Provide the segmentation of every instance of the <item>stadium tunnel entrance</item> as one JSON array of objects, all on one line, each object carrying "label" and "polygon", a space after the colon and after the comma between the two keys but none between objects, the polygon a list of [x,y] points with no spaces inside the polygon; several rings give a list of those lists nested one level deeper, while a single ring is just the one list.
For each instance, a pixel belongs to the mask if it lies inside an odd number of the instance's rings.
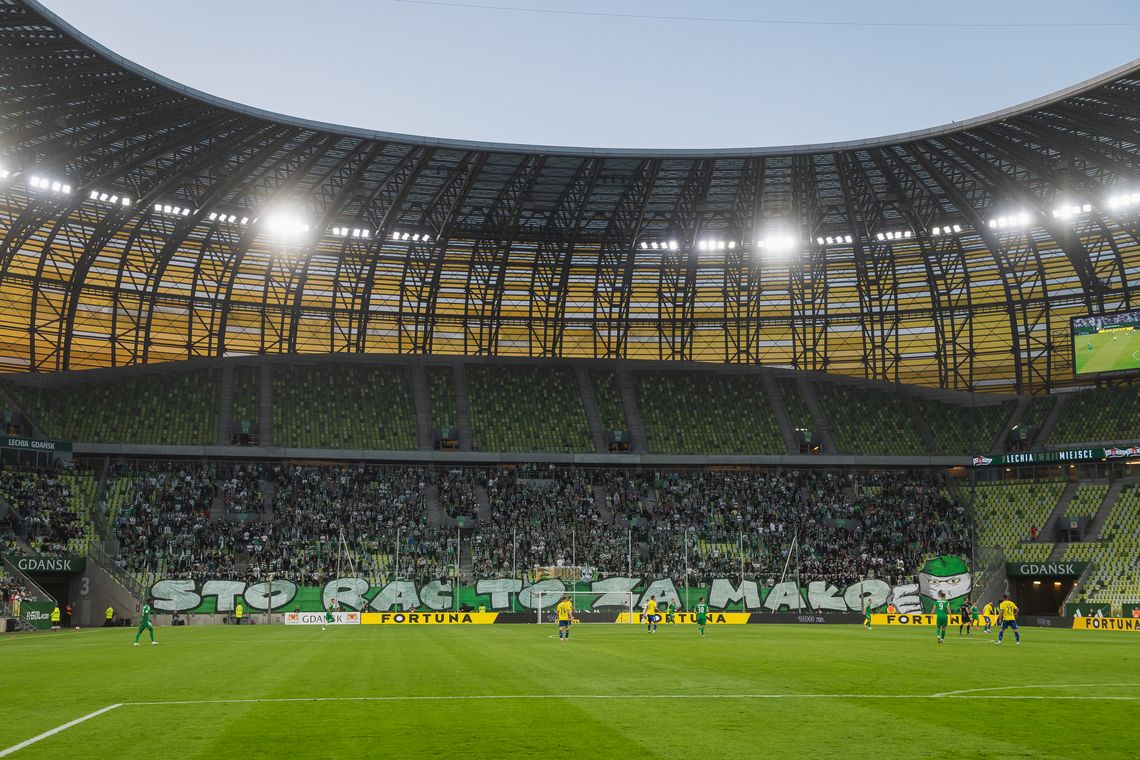
[{"label": "stadium tunnel entrance", "polygon": [[1077,582],[1077,578],[1053,576],[1011,578],[1010,583],[1013,592],[1012,596],[1022,614],[1043,615],[1058,615],[1067,597]]}]

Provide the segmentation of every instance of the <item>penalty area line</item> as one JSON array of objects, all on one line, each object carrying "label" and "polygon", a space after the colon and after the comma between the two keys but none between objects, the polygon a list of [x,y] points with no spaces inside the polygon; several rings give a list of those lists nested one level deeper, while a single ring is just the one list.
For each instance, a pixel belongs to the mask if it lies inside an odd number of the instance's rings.
[{"label": "penalty area line", "polygon": [[12,754],[31,745],[112,710],[121,707],[123,703],[115,703],[47,731],[29,739],[9,747],[0,751],[0,757],[4,757]]}]

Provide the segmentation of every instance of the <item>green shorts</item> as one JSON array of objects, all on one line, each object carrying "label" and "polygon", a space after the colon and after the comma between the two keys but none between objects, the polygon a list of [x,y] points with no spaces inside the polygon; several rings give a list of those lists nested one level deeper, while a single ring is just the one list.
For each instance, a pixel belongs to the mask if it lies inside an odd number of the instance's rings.
[{"label": "green shorts", "polygon": [[699,614],[696,618],[696,623],[701,626],[706,625],[707,621],[707,617]]},{"label": "green shorts", "polygon": [[943,627],[948,626],[948,617],[936,617],[936,626]]}]

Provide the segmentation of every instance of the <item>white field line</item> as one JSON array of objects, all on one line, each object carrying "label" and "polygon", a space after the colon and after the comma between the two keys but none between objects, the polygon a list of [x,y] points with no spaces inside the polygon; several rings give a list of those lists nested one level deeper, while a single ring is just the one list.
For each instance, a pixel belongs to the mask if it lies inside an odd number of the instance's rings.
[{"label": "white field line", "polygon": [[959,690],[936,693],[932,697],[954,697],[982,692],[1005,691],[1023,689],[1079,688],[1140,687],[1140,683],[1122,683],[1086,684],[1054,684],[1020,685],[988,687]]},{"label": "white field line", "polygon": [[81,723],[122,706],[121,702],[116,704],[112,704],[93,712],[49,730],[36,736],[0,751],[0,757],[4,757],[12,754],[28,746],[59,733]]},{"label": "white field line", "polygon": [[[792,699],[986,699],[1035,700],[1140,701],[1140,696],[1114,695],[980,695],[951,693],[934,694],[807,693],[695,694],[524,694],[502,695],[404,695],[276,698],[247,698],[126,702],[123,706],[164,706],[235,704],[259,704],[337,702],[434,702],[438,701],[525,700],[561,699],[574,700],[747,700]],[[1131,684],[1113,684],[1110,686],[1131,686]],[[1023,688],[1047,688],[1043,686]]]}]

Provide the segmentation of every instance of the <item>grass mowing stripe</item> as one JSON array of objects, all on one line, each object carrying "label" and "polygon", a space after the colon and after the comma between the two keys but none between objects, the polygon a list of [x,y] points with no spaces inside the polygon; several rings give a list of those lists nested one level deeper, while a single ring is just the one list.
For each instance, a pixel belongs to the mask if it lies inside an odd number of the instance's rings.
[{"label": "grass mowing stripe", "polygon": [[35,743],[59,733],[81,723],[115,709],[124,705],[121,703],[116,703],[105,707],[47,731],[36,736],[0,751],[0,757],[4,757],[12,754]]}]

